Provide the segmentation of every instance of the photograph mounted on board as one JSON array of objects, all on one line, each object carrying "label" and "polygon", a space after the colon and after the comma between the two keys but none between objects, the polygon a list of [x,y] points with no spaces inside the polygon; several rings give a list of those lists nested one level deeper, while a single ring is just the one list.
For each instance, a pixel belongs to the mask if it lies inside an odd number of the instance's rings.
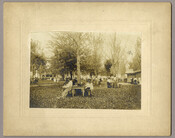
[{"label": "photograph mounted on board", "polygon": [[141,50],[142,40],[141,33],[135,33],[103,32],[70,32],[59,31],[55,32],[34,32],[30,33],[30,104],[30,108],[63,108],[86,109],[119,109],[136,110],[141,109]]}]

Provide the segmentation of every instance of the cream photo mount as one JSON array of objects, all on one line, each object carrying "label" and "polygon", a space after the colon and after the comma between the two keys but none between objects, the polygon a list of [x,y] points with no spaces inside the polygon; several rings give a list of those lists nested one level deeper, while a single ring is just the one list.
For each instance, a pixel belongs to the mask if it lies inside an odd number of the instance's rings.
[{"label": "cream photo mount", "polygon": [[[6,2],[4,5],[4,135],[9,136],[97,136],[168,136],[171,132],[171,75],[171,3],[112,3],[52,3],[16,3],[14,2],[10,3]],[[141,110],[120,110],[98,109],[72,109],[50,108],[30,108],[29,104],[30,100],[30,34],[33,32],[51,32],[54,31],[95,32],[108,32],[131,33],[141,33],[142,37],[142,72],[141,101]]]}]

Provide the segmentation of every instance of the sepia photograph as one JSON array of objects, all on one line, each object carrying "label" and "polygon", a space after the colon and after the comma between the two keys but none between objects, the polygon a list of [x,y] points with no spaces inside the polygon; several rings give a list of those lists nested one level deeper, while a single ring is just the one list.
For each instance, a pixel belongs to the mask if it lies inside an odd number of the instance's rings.
[{"label": "sepia photograph", "polygon": [[53,32],[34,32],[30,33],[30,108],[64,108],[87,109],[119,109],[136,110],[141,109],[141,48],[142,42],[141,33],[101,32],[78,32],[57,31]]},{"label": "sepia photograph", "polygon": [[3,80],[3,135],[6,136],[170,136],[172,128],[171,119],[171,106],[172,102],[171,85],[171,32],[172,4],[167,2],[24,2],[5,2],[3,6],[3,59]]}]

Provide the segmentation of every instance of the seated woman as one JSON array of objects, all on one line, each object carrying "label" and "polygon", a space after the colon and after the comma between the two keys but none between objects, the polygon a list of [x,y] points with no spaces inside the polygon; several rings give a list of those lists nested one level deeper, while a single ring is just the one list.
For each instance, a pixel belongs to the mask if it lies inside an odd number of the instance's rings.
[{"label": "seated woman", "polygon": [[70,91],[71,91],[73,84],[72,80],[68,79],[68,83],[62,87],[66,90],[64,90],[61,97],[65,97],[68,93]]},{"label": "seated woman", "polygon": [[85,85],[85,91],[88,92],[88,96],[91,95],[93,88],[93,82],[92,84],[91,80],[87,80],[86,84]]}]

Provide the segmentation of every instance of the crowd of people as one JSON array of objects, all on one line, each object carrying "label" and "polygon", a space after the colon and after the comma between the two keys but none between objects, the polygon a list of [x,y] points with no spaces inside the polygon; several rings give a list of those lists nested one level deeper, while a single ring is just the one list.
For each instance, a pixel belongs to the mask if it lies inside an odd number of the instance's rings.
[{"label": "crowd of people", "polygon": [[[67,76],[63,86],[64,92],[62,93],[62,97],[66,96],[68,93],[72,91],[72,87],[75,86],[77,86],[84,87],[85,91],[86,92],[91,93],[93,91],[94,87],[111,88],[118,88],[122,85],[119,84],[122,82],[127,82],[127,79],[123,79],[113,76],[90,76],[92,77],[86,76],[81,76],[81,81],[78,83],[76,75],[73,79],[69,76]],[[129,78],[131,79],[130,82],[132,84],[141,84],[141,79],[139,78]],[[48,79],[54,81],[52,82],[57,82],[61,81],[61,77],[56,77],[53,77],[53,76]],[[31,84],[34,84],[38,82],[38,78],[35,78],[31,79]]]},{"label": "crowd of people", "polygon": [[116,77],[93,77],[95,78],[91,77],[93,78],[81,78],[81,82],[78,84],[77,78],[71,79],[70,78],[66,78],[66,80],[63,86],[64,90],[64,91],[62,95],[63,96],[67,95],[72,89],[73,86],[78,86],[83,87],[85,88],[85,92],[90,92],[91,94],[92,90],[93,92],[94,86],[101,87],[103,86],[101,85],[105,85],[105,87],[110,88],[116,88],[120,87],[118,85],[119,79]]}]

